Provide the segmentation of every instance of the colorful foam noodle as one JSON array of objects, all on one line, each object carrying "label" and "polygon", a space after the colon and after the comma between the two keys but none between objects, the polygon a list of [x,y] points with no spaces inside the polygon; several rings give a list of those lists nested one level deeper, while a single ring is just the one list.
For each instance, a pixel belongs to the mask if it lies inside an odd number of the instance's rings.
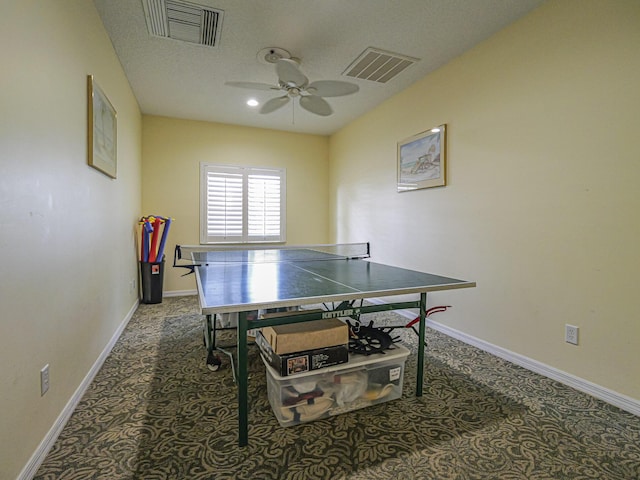
[{"label": "colorful foam noodle", "polygon": [[159,216],[150,215],[141,218],[139,224],[141,227],[140,233],[141,237],[140,252],[140,259],[142,262],[155,263],[161,262],[164,256],[164,252],[172,219]]},{"label": "colorful foam noodle", "polygon": [[172,220],[171,218],[166,218],[164,224],[163,231],[157,255],[157,261],[162,261],[164,254],[165,246]]},{"label": "colorful foam noodle", "polygon": [[162,223],[162,218],[156,216],[153,220],[153,232],[151,240],[151,244],[149,248],[149,262],[153,263],[156,262],[157,254],[157,246],[159,241],[161,225]]},{"label": "colorful foam noodle", "polygon": [[142,236],[142,262],[149,262],[150,238],[152,230],[153,232],[153,227],[149,221],[143,221]]}]

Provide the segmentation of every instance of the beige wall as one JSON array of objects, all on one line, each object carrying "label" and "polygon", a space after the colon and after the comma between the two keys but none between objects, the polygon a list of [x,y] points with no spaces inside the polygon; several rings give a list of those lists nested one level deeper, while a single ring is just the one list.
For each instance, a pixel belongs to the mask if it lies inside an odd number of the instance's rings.
[{"label": "beige wall", "polygon": [[[404,266],[477,281],[476,289],[430,295],[430,304],[449,303],[455,307],[436,319],[466,334],[530,358],[635,399],[640,399],[640,304],[637,300],[637,277],[640,270],[640,188],[640,146],[637,131],[640,120],[640,3],[635,1],[551,1],[363,117],[330,139],[331,232],[336,241],[371,240],[374,259]],[[396,194],[396,142],[444,122],[449,128],[449,186]],[[580,346],[564,343],[564,324],[580,326]]]},{"label": "beige wall", "polygon": [[286,168],[287,182],[287,244],[326,243],[328,238],[328,137],[302,134],[153,116],[143,116],[143,213],[173,217],[173,221],[167,242],[164,293],[169,294],[196,290],[194,276],[182,277],[186,270],[171,268],[175,244],[199,245],[199,170],[200,162]]},{"label": "beige wall", "polygon": [[[16,478],[54,423],[103,350],[137,301],[136,293],[129,290],[128,281],[136,277],[133,228],[140,211],[141,116],[134,98],[92,2],[83,0],[47,1],[12,0],[3,2],[0,29],[2,33],[0,88],[0,401],[0,479]],[[93,74],[118,112],[118,180],[113,180],[87,165],[87,108],[86,75]],[[40,368],[49,363],[51,388],[45,396],[40,396]]]}]

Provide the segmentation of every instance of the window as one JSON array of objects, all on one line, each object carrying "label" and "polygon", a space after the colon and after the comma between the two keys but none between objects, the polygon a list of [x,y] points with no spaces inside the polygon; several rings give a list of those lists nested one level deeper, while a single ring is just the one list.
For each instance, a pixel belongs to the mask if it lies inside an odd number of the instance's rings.
[{"label": "window", "polygon": [[201,225],[201,243],[236,243],[259,242],[285,242],[285,197],[286,173],[285,169],[276,169],[252,167],[230,166],[201,163],[201,207],[200,211]]}]

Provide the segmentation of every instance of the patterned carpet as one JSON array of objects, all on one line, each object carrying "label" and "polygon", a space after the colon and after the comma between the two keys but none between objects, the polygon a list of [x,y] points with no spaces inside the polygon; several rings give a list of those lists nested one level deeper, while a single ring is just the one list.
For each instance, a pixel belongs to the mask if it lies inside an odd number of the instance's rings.
[{"label": "patterned carpet", "polygon": [[[200,317],[196,297],[173,297],[157,305],[141,305],[37,473],[35,479],[190,479],[367,480],[390,479],[593,479],[640,480],[640,418],[429,329],[423,397],[415,398],[415,355],[410,355],[406,364],[402,399],[288,428],[280,428],[268,402],[264,369],[255,346],[250,347],[250,380],[249,447],[237,447],[237,421],[235,391],[227,359],[218,373],[206,370]],[[376,324],[407,321],[390,312],[366,317],[376,319]],[[415,353],[417,335],[402,330],[402,343]]]}]

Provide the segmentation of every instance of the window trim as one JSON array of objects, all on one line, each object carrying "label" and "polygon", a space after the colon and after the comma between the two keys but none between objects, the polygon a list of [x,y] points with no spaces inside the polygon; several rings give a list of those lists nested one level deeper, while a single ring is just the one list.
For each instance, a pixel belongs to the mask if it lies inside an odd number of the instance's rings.
[{"label": "window trim", "polygon": [[[286,168],[276,168],[219,164],[200,162],[200,191],[199,195],[200,209],[200,244],[237,244],[260,243],[284,243],[286,239]],[[223,237],[210,235],[208,231],[208,203],[209,199],[208,184],[209,173],[238,174],[242,176],[242,233],[238,236]],[[263,175],[265,174],[278,176],[280,180],[280,227],[278,235],[270,236],[253,236],[248,234],[248,180],[251,175]]]}]

